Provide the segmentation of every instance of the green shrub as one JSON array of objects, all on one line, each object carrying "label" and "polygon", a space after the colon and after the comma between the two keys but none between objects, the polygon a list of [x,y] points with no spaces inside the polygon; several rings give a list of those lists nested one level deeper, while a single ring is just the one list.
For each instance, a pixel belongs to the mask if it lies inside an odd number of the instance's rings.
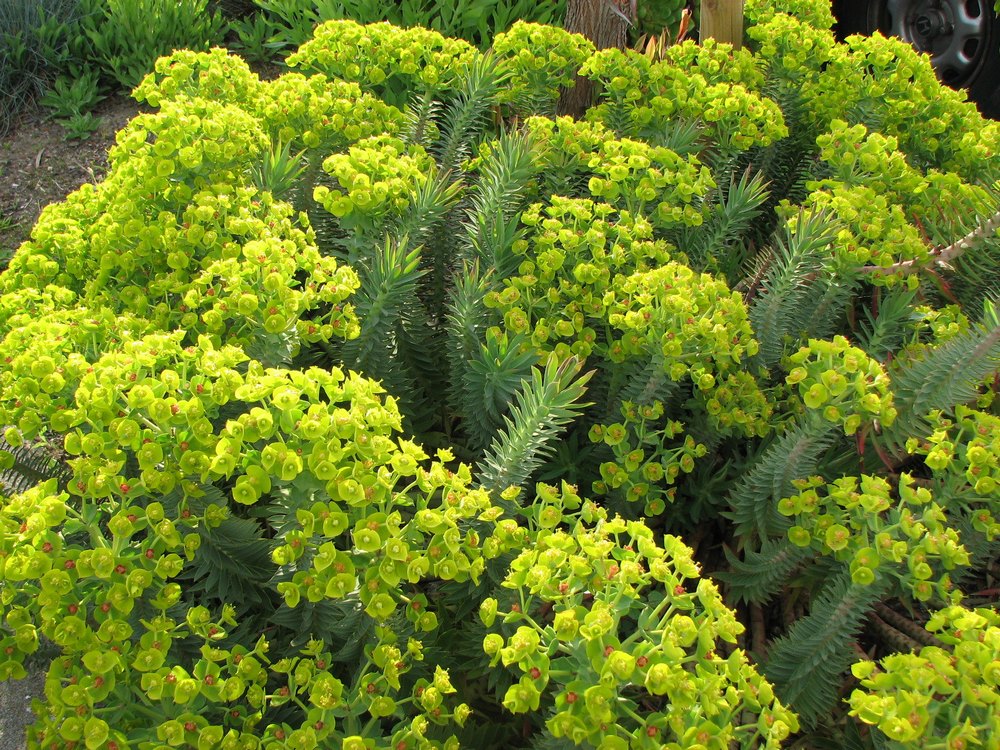
[{"label": "green shrub", "polygon": [[18,115],[31,103],[43,95],[59,76],[75,77],[80,74],[87,59],[88,51],[81,25],[82,19],[90,12],[92,3],[88,0],[1,0],[0,4],[0,135],[4,134]]},{"label": "green shrub", "polygon": [[565,0],[541,3],[530,0],[453,0],[447,3],[430,2],[426,0],[396,0],[389,2],[378,0],[254,0],[270,30],[269,45],[274,50],[292,52],[311,38],[316,27],[330,20],[351,20],[363,24],[385,21],[401,27],[423,27],[438,32],[441,36],[463,39],[482,49],[489,46],[494,35],[509,28],[518,20],[552,24],[561,23],[565,10]]},{"label": "green shrub", "polygon": [[182,48],[202,50],[221,42],[227,26],[220,13],[208,10],[208,0],[46,0],[42,3],[19,0],[3,0],[0,4],[0,84],[4,104],[0,106],[0,130],[6,130],[15,115],[29,103],[39,98],[67,127],[71,135],[91,132],[91,108],[109,91],[133,89],[152,68],[154,60]]},{"label": "green shrub", "polygon": [[93,48],[94,58],[121,89],[131,91],[152,68],[152,64],[157,58],[182,48],[203,50],[221,42],[226,29],[225,22],[220,12],[208,10],[208,0],[106,0],[100,4],[100,13],[89,16],[85,32]]},{"label": "green shrub", "polygon": [[273,31],[272,25],[268,20],[266,15],[262,13],[254,13],[247,16],[230,20],[229,25],[231,29],[236,35],[236,40],[230,42],[230,47],[236,51],[250,63],[261,63],[270,61],[276,57],[275,50],[268,45]]},{"label": "green shrub", "polygon": [[[288,59],[298,69],[266,83],[224,50],[182,51],[160,60],[134,93],[157,111],[137,117],[119,134],[106,179],[48,207],[0,280],[0,423],[6,425],[3,467],[23,481],[0,502],[0,678],[24,676],[24,661],[46,639],[56,647],[30,742],[39,746],[285,748],[708,748],[992,742],[995,622],[962,606],[963,589],[997,552],[1000,449],[996,396],[1000,343],[995,286],[1000,253],[995,147],[1000,131],[958,98],[930,88],[928,62],[888,41],[834,43],[824,5],[802,3],[802,20],[751,4],[750,50],[682,44],[657,63],[631,52],[593,51],[561,30],[523,23],[497,38],[490,54],[432,31],[332,20]],[[871,639],[881,667],[853,666],[861,686],[844,702],[862,628],[896,606],[939,610],[926,624],[943,642],[909,655],[899,632]],[[584,120],[550,117],[556,86],[578,68],[603,90]],[[34,460],[37,441],[61,448],[59,472]],[[958,139],[933,141],[941,122],[964,126]],[[944,690],[911,692],[936,680],[951,680]]]},{"label": "green shrub", "polygon": [[76,78],[59,77],[55,80],[52,87],[40,101],[56,118],[65,119],[84,112],[88,112],[100,101],[104,98],[99,91],[97,70],[89,69]]},{"label": "green shrub", "polygon": [[[670,2],[646,3],[636,2],[637,21],[636,26],[641,33],[656,35],[668,30],[672,34],[676,32],[681,23],[682,15],[688,4],[677,0],[671,0]],[[693,12],[699,12],[700,8],[693,8]]]}]

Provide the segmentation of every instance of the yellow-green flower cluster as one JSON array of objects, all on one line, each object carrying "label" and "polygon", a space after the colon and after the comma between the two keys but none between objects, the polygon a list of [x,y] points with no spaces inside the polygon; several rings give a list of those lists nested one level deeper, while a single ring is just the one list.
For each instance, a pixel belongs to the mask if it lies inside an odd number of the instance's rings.
[{"label": "yellow-green flower cluster", "polygon": [[[839,224],[833,245],[833,264],[840,272],[847,273],[865,266],[875,266],[888,269],[897,262],[912,260],[919,262],[928,258],[929,248],[920,231],[909,219],[903,207],[885,195],[866,185],[850,185],[829,180],[824,187],[813,192],[806,198],[805,205],[816,211],[824,211],[835,217]],[[869,274],[871,282],[885,285],[897,283],[905,276],[901,273]],[[797,215],[788,219],[790,225],[796,224]]]},{"label": "yellow-green flower cluster", "polygon": [[834,119],[850,119],[851,113],[863,108],[877,121],[881,132],[898,139],[901,150],[917,165],[956,172],[969,182],[975,182],[984,160],[993,159],[1000,146],[1000,125],[982,118],[973,103],[965,101],[965,93],[941,86],[928,59],[902,40],[895,38],[855,36],[849,39],[849,49],[837,48],[836,54],[831,55],[814,88],[805,92],[807,105],[813,111],[816,122],[822,126]]},{"label": "yellow-green flower cluster", "polygon": [[[359,284],[353,271],[318,253],[310,228],[285,204],[249,185],[248,166],[273,140],[294,134],[309,142],[348,145],[350,137],[391,130],[401,113],[361,93],[356,85],[341,83],[331,86],[294,74],[264,85],[237,60],[215,50],[209,53],[180,52],[162,61],[140,91],[155,99],[161,110],[137,117],[121,133],[111,155],[112,173],[99,186],[86,185],[46,213],[4,277],[4,290],[63,287],[67,305],[80,298],[93,308],[103,307],[144,316],[163,329],[185,328],[192,338],[207,332],[218,342],[248,342],[261,335],[286,337],[290,354],[300,342],[352,336],[358,325],[344,302]],[[308,312],[322,308],[323,313],[310,319]]]},{"label": "yellow-green flower cluster", "polygon": [[[30,284],[22,289],[11,290],[0,295],[0,331],[4,332],[22,325],[26,322],[40,318],[55,309],[70,309],[77,304],[77,295],[65,287],[48,284],[43,289]],[[35,255],[25,269],[26,276],[34,273],[33,268],[48,266],[53,262],[41,255]]]},{"label": "yellow-green flower cluster", "polygon": [[420,27],[400,28],[387,23],[363,25],[347,19],[329,21],[317,27],[312,38],[286,59],[287,65],[309,72],[321,73],[328,78],[355,82],[380,92],[388,80],[395,77],[415,87],[426,90],[441,91],[452,87],[460,74],[479,54],[473,46],[464,40],[447,38],[435,31]]},{"label": "yellow-green flower cluster", "polygon": [[[753,51],[758,58],[767,61],[770,75],[787,82],[801,85],[803,92],[811,92],[820,73],[837,48],[831,24],[813,23],[817,19],[781,12],[769,12],[774,6],[757,14],[753,25],[748,26],[747,33],[753,43]],[[805,0],[811,5],[818,5],[810,0]]]},{"label": "yellow-green flower cluster", "polygon": [[581,121],[566,116],[553,119],[546,117],[530,117],[525,122],[525,128],[532,138],[532,159],[538,171],[543,197],[550,195],[566,195],[567,187],[586,176],[586,165],[604,142],[617,138],[615,133],[600,123]]},{"label": "yellow-green flower cluster", "polygon": [[[178,206],[157,196],[127,200],[130,174],[119,177],[116,172],[97,187],[85,186],[61,206],[53,207],[33,231],[33,239],[20,250],[4,279],[7,285],[40,288],[54,284],[63,285],[89,305],[146,317],[164,330],[181,326],[193,337],[206,332],[219,341],[249,341],[259,332],[293,335],[298,340],[315,341],[350,335],[358,324],[344,302],[359,285],[353,270],[319,254],[310,232],[297,226],[290,207],[250,188],[219,185],[193,191],[182,182],[173,188],[173,197],[185,196],[185,205]],[[312,276],[304,285],[300,280],[302,271]],[[322,308],[323,312],[310,318],[310,311]]]},{"label": "yellow-green flower cluster", "polygon": [[[869,264],[884,267],[903,262],[926,263],[930,256],[928,239],[923,236],[923,227],[937,222],[942,212],[958,215],[976,214],[991,205],[984,191],[962,181],[958,175],[929,170],[926,174],[913,168],[898,147],[898,138],[868,132],[864,125],[849,126],[844,120],[833,120],[827,132],[817,138],[819,157],[829,168],[829,177],[806,183],[810,193],[804,204],[828,211],[841,225],[837,238],[837,262],[847,268],[852,264]],[[876,283],[894,283],[900,275],[875,274],[871,280]]]},{"label": "yellow-green flower cluster", "polygon": [[645,517],[654,517],[663,513],[668,503],[672,503],[676,489],[672,487],[681,472],[689,473],[694,469],[695,459],[704,456],[707,451],[706,446],[698,443],[689,435],[683,437],[683,425],[675,420],[664,419],[664,407],[663,402],[656,401],[648,405],[637,405],[627,401],[622,407],[622,422],[594,425],[588,435],[592,442],[601,442],[611,447],[615,460],[600,464],[601,479],[594,482],[593,491],[600,496],[618,491],[628,502],[643,502]]},{"label": "yellow-green flower cluster", "polygon": [[196,52],[189,50],[179,50],[156,61],[153,72],[149,73],[133,91],[133,97],[157,109],[165,101],[182,97],[220,100],[246,108],[254,108],[263,84],[241,57],[230,54],[223,48],[214,48],[206,52]]},{"label": "yellow-green flower cluster", "polygon": [[492,50],[497,59],[498,68],[508,76],[503,90],[498,96],[498,101],[511,104],[516,112],[523,115],[554,113],[560,94],[560,88],[573,85],[577,73],[583,63],[594,51],[594,45],[582,35],[570,33],[557,27],[517,21],[508,31],[498,34],[493,41]]},{"label": "yellow-green flower cluster", "polygon": [[759,92],[764,85],[766,79],[763,69],[763,62],[744,47],[736,51],[731,44],[720,42],[711,37],[697,41],[688,39],[679,44],[674,44],[665,50],[663,59],[675,67],[701,75],[709,85],[724,83],[743,85],[748,91]]},{"label": "yellow-green flower cluster", "polygon": [[680,225],[699,226],[704,217],[698,205],[707,192],[716,186],[708,169],[692,156],[683,157],[664,147],[657,147],[641,141],[616,138],[614,133],[598,122],[581,122],[563,116],[555,120],[533,117],[525,123],[536,149],[535,160],[540,173],[552,180],[587,179],[588,190],[593,197],[635,215],[646,215],[657,229]]},{"label": "yellow-green flower cluster", "polygon": [[542,523],[535,543],[514,559],[504,585],[518,593],[510,612],[498,613],[498,600],[485,600],[479,615],[492,631],[484,640],[485,652],[519,679],[506,692],[504,705],[515,714],[537,710],[543,691],[555,695],[555,710],[546,723],[549,731],[572,742],[610,748],[660,748],[677,743],[734,743],[739,747],[777,747],[798,726],[795,716],[781,705],[739,647],[723,657],[719,641],[733,643],[743,629],[708,578],[697,579],[698,567],[680,539],[667,535],[660,546],[644,523],[607,518],[605,512],[589,501],[583,501],[570,489],[539,486],[540,520],[550,508],[555,519],[580,516],[568,531]]},{"label": "yellow-green flower cluster", "polygon": [[936,308],[925,305],[915,306],[914,311],[919,317],[919,328],[928,332],[936,343],[944,343],[970,330],[971,322],[959,306],[954,304]]},{"label": "yellow-green flower cluster", "polygon": [[621,212],[606,204],[554,196],[549,205],[536,204],[523,213],[522,222],[533,230],[530,239],[515,242],[514,251],[524,257],[515,276],[505,280],[502,289],[487,294],[485,304],[502,313],[506,330],[514,334],[527,334],[538,351],[588,356],[598,342],[606,305],[604,298],[617,277],[669,260],[668,248],[665,243],[652,240],[652,226],[646,219]]},{"label": "yellow-green flower cluster", "polygon": [[797,387],[799,396],[808,409],[821,415],[824,420],[842,425],[846,434],[852,435],[865,423],[876,421],[883,425],[891,425],[896,415],[888,377],[881,364],[862,350],[852,346],[844,336],[836,336],[831,340],[811,340],[788,358],[789,372],[786,381],[788,385]]},{"label": "yellow-green flower cluster", "polygon": [[955,172],[942,172],[935,169],[918,170],[911,166],[909,157],[900,150],[898,137],[869,131],[861,124],[850,126],[843,120],[833,120],[828,132],[817,139],[821,158],[831,169],[831,179],[808,183],[810,190],[835,185],[867,186],[901,206],[904,212],[918,224],[933,224],[942,213],[960,215],[982,213],[992,210],[993,204],[988,194],[980,188],[966,182]]},{"label": "yellow-green flower cluster", "polygon": [[850,696],[851,713],[865,723],[876,727],[891,740],[905,747],[922,748],[943,747],[948,748],[989,747],[1000,734],[1000,617],[993,609],[974,609],[953,605],[932,613],[925,627],[938,644],[923,646],[917,653],[895,653],[876,662],[862,661],[853,665],[852,672],[862,683]]},{"label": "yellow-green flower cluster", "polygon": [[118,345],[123,341],[155,331],[150,321],[104,308],[93,309],[76,307],[66,310],[50,310],[36,317],[27,316],[10,320],[11,329],[4,337],[0,346],[5,361],[0,376],[0,412],[7,427],[5,438],[14,447],[37,437],[45,425],[61,433],[87,419],[87,411],[80,412],[74,395],[79,382],[93,366],[85,353],[93,354]]},{"label": "yellow-green flower cluster", "polygon": [[291,148],[319,149],[320,154],[342,149],[358,141],[380,135],[392,135],[401,131],[404,121],[402,112],[361,89],[357,84],[328,79],[321,75],[306,76],[292,72],[263,84],[258,101],[258,111],[273,141],[289,144]]},{"label": "yellow-green flower cluster", "polygon": [[[402,115],[349,84],[292,74],[263,85],[240,64],[219,53],[180,53],[165,61],[143,89],[160,111],[139,116],[120,134],[107,179],[48,209],[0,282],[0,412],[11,447],[44,437],[66,452],[70,474],[64,488],[52,482],[0,503],[0,596],[2,606],[0,674],[21,677],[24,659],[44,635],[61,649],[46,686],[47,708],[33,741],[125,747],[137,741],[210,747],[314,746],[323,741],[364,748],[366,742],[342,724],[403,716],[397,705],[413,703],[390,733],[394,742],[438,748],[430,726],[463,723],[471,710],[447,698],[454,690],[444,670],[401,685],[400,677],[422,658],[417,639],[398,646],[387,628],[357,667],[364,684],[344,687],[322,645],[282,646],[282,658],[269,659],[264,638],[251,650],[228,638],[240,626],[230,605],[195,606],[176,579],[215,564],[204,550],[250,526],[260,568],[248,574],[283,607],[295,610],[354,596],[374,629],[402,612],[417,633],[436,629],[438,620],[423,591],[426,580],[476,580],[486,564],[522,537],[509,523],[494,535],[499,512],[446,450],[434,462],[418,446],[398,438],[400,413],[374,382],[334,369],[269,369],[264,363],[294,355],[299,342],[353,337],[359,325],[346,301],[359,284],[355,272],[320,254],[304,217],[251,184],[253,162],[277,141],[344,147],[369,134],[392,132]],[[270,527],[274,539],[261,537],[256,522],[232,510],[306,492],[310,501]],[[293,701],[303,709],[298,720],[261,726],[260,717]],[[170,644],[183,640],[202,655],[180,662]],[[208,603],[231,597],[203,578]],[[340,175],[357,194],[361,180]],[[136,706],[152,707],[137,721]],[[414,169],[427,173],[426,155]]]},{"label": "yellow-green flower cluster", "polygon": [[137,115],[116,137],[117,143],[109,152],[109,162],[117,179],[128,184],[118,186],[132,195],[180,204],[186,203],[193,190],[210,188],[218,184],[240,184],[246,163],[260,154],[269,142],[259,118],[238,106],[205,98],[180,97],[162,101],[158,112]]},{"label": "yellow-green flower cluster", "polygon": [[830,3],[823,0],[783,0],[779,3],[769,0],[747,0],[744,6],[744,14],[748,27],[757,26],[766,23],[779,14],[784,14],[797,19],[806,24],[819,29],[831,29],[834,23],[834,19]]},{"label": "yellow-green flower cluster", "polygon": [[357,83],[329,79],[321,75],[305,76],[300,73],[287,73],[271,81],[261,81],[239,57],[220,49],[214,49],[209,52],[178,51],[157,61],[155,70],[146,77],[135,93],[136,98],[156,107],[180,98],[197,98],[220,101],[239,107],[256,116],[271,141],[288,144],[293,148],[341,148],[361,139],[377,135],[397,132],[403,121],[403,113],[367,93],[363,93]]},{"label": "yellow-green flower cluster", "polygon": [[955,503],[965,500],[981,507],[974,516],[976,528],[992,538],[1000,534],[1000,523],[996,520],[1000,513],[1000,418],[988,412],[961,405],[955,408],[953,419],[937,411],[929,415],[933,430],[925,439],[911,438],[906,443],[907,451],[924,457],[924,462],[934,475],[944,481],[956,480],[973,492],[969,495],[965,492],[956,492]]},{"label": "yellow-green flower cluster", "polygon": [[700,366],[699,377],[723,374],[737,370],[746,357],[755,354],[758,346],[750,327],[742,299],[721,281],[707,274],[701,274],[677,262],[669,262],[657,268],[619,277],[610,292],[603,299],[607,324],[618,335],[609,346],[608,356],[614,362],[645,352],[654,352],[663,357],[665,370],[673,380],[680,380]]},{"label": "yellow-green flower cluster", "polygon": [[918,485],[913,477],[902,473],[894,493],[891,484],[881,477],[869,475],[843,477],[827,484],[819,476],[795,482],[803,492],[779,501],[778,511],[795,519],[795,524],[788,531],[789,540],[797,546],[810,548],[849,564],[852,580],[858,585],[868,585],[880,578],[893,577],[919,600],[926,601],[935,595],[945,600],[953,596],[949,571],[969,564],[969,555],[954,529],[948,525],[944,510],[934,499],[930,489]]},{"label": "yellow-green flower cluster", "polygon": [[532,158],[545,168],[556,167],[562,159],[573,166],[584,165],[588,162],[591,155],[606,141],[617,137],[612,130],[598,122],[580,121],[568,116],[553,118],[536,116],[525,119],[525,128],[531,134],[533,147]]},{"label": "yellow-green flower cluster", "polygon": [[[273,561],[292,572],[291,580],[277,585],[289,608],[303,601],[315,602],[346,597],[357,591],[370,617],[385,622],[401,605],[420,631],[435,630],[438,621],[425,600],[399,595],[406,582],[412,587],[429,577],[450,581],[478,581],[487,560],[503,550],[498,538],[485,539],[468,525],[471,519],[496,517],[487,492],[467,489],[472,477],[465,465],[455,474],[438,463],[426,467],[427,455],[415,444],[389,437],[401,427],[396,409],[359,398],[374,385],[351,374],[352,401],[339,407],[318,405],[303,388],[312,382],[280,383],[237,421],[217,444],[210,472],[214,473],[236,461],[245,473],[235,483],[232,496],[237,503],[251,505],[270,489],[272,478],[290,483],[303,474],[325,483],[326,490],[308,509],[296,512],[297,529],[274,548]],[[241,441],[264,443],[249,459],[238,460]],[[280,425],[298,418],[299,434],[282,434]],[[270,423],[262,408],[272,403]],[[374,429],[366,430],[359,420],[367,419]],[[250,387],[236,392],[245,397]]]},{"label": "yellow-green flower cluster", "polygon": [[344,153],[331,155],[323,161],[323,170],[337,181],[334,187],[319,185],[314,190],[314,199],[333,215],[341,219],[350,218],[356,221],[380,222],[390,215],[399,214],[409,205],[415,194],[431,177],[434,161],[420,146],[412,145],[408,146],[402,141],[386,135],[363,140]]},{"label": "yellow-green flower cluster", "polygon": [[[817,138],[821,159],[830,167],[830,180],[853,185],[864,184],[883,193],[899,196],[922,192],[925,186],[922,175],[909,165],[904,156],[898,149],[898,139],[875,132],[870,132],[863,124],[849,125],[843,120],[832,120],[827,132]],[[809,185],[813,188],[828,183],[824,180]]]},{"label": "yellow-green flower cluster", "polygon": [[760,384],[752,374],[744,370],[731,371],[719,376],[713,375],[702,367],[694,367],[691,372],[691,381],[696,387],[693,397],[695,402],[701,406],[713,428],[723,434],[738,434],[763,437],[773,430],[772,417],[775,407],[774,398],[762,389]]},{"label": "yellow-green flower cluster", "polygon": [[598,121],[612,128],[621,135],[640,138],[677,119],[700,122],[713,142],[721,149],[737,152],[756,146],[765,146],[788,135],[782,114],[775,102],[749,90],[743,84],[726,82],[710,83],[702,74],[684,69],[684,60],[675,63],[669,60],[653,63],[637,52],[608,49],[598,51],[587,60],[580,72],[605,87],[605,102],[588,110],[587,119]]},{"label": "yellow-green flower cluster", "polygon": [[[39,634],[58,644],[66,655],[48,694],[52,732],[103,733],[90,709],[78,713],[76,691],[93,687],[88,707],[168,700],[196,715],[210,705],[246,702],[255,712],[284,704],[299,691],[323,717],[327,737],[343,715],[342,686],[332,675],[329,657],[274,685],[274,674],[287,672],[288,661],[266,662],[264,640],[254,663],[220,646],[237,621],[228,605],[217,619],[204,606],[189,607],[182,624],[176,615],[182,592],[174,578],[197,557],[207,533],[231,521],[231,507],[255,504],[280,489],[307,488],[313,501],[286,520],[271,552],[278,591],[289,608],[342,598],[357,592],[366,616],[381,624],[402,609],[417,631],[434,630],[438,621],[419,585],[428,578],[459,581],[478,578],[488,559],[501,555],[518,536],[515,526],[493,535],[498,512],[484,490],[473,490],[467,466],[452,472],[441,462],[454,460],[446,450],[433,462],[418,446],[397,437],[400,413],[375,382],[336,370],[266,370],[237,347],[215,347],[206,336],[188,347],[182,331],[134,337],[126,326],[112,331],[109,321],[79,310],[55,313],[37,325],[13,332],[5,339],[0,410],[14,445],[45,428],[59,431],[73,471],[64,493],[53,482],[0,504],[0,571],[9,585],[0,588],[12,645],[0,667],[5,676],[19,675],[22,658],[37,649]],[[448,708],[429,688],[451,693],[446,674],[401,693],[399,677],[420,654],[418,642],[400,655],[389,638],[373,651],[361,702],[351,710],[375,718],[394,714],[394,701],[416,699],[419,722],[401,733],[425,732],[425,723],[464,722],[468,709]],[[165,737],[262,736],[252,722],[220,725],[204,718],[189,727],[172,713],[153,729]],[[214,650],[185,668],[170,655],[171,640],[191,636]],[[298,726],[268,728],[263,734],[315,730],[316,717]],[[148,613],[140,625],[128,618],[141,600]],[[114,729],[124,737],[136,727],[121,721]],[[227,484],[234,505],[212,482]]]},{"label": "yellow-green flower cluster", "polygon": [[507,332],[526,335],[540,352],[585,356],[597,353],[615,363],[654,359],[674,382],[692,375],[712,424],[725,431],[736,430],[748,435],[767,432],[771,407],[753,377],[741,372],[740,363],[758,350],[742,299],[719,280],[671,260],[665,243],[651,241],[651,224],[624,211],[616,213],[612,206],[554,196],[550,206],[535,205],[522,215],[522,222],[535,230],[529,238],[515,244],[515,251],[524,256],[517,275],[505,280],[502,288],[486,294],[485,304],[501,313]]},{"label": "yellow-green flower cluster", "polygon": [[707,167],[702,166],[694,157],[683,158],[665,147],[651,147],[642,142],[624,139],[605,141],[587,163],[594,175],[587,184],[592,196],[615,205],[620,205],[634,213],[648,212],[651,220],[658,229],[679,225],[698,226],[703,222],[703,217],[696,204],[714,184]]},{"label": "yellow-green flower cluster", "polygon": [[794,87],[805,113],[804,123],[817,135],[822,134],[835,119],[856,122],[862,110],[867,121],[878,121],[880,132],[898,139],[900,150],[919,168],[937,168],[955,172],[968,181],[974,183],[984,159],[990,160],[1000,146],[1000,125],[981,119],[974,105],[964,101],[966,94],[941,86],[928,59],[898,38],[853,36],[845,46],[837,43],[828,23],[829,5],[811,3],[824,17],[815,17],[812,12],[796,13],[773,12],[772,4],[752,4],[749,13],[757,19],[747,30],[757,57],[769,62],[769,74]]},{"label": "yellow-green flower cluster", "polygon": [[740,296],[728,289],[724,282],[675,262],[669,262],[655,269],[618,277],[602,301],[607,344],[600,349],[612,362],[651,358],[662,363],[663,372],[675,382],[690,378],[697,388],[697,402],[703,403],[713,427],[727,433],[736,431],[746,435],[764,434],[769,430],[770,402],[752,376],[741,372],[744,359],[756,353],[758,344],[750,328],[746,309]]}]

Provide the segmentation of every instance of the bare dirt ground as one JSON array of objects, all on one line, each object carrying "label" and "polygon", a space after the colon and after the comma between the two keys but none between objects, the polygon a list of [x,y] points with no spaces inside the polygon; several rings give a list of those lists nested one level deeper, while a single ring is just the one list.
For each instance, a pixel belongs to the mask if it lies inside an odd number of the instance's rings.
[{"label": "bare dirt ground", "polygon": [[44,118],[44,112],[36,111],[25,113],[20,122],[5,136],[0,139],[0,258],[7,258],[27,238],[42,208],[50,203],[59,201],[82,184],[99,180],[107,170],[107,150],[113,144],[116,132],[141,110],[138,102],[123,96],[114,96],[99,104],[94,113],[101,118],[101,126],[86,140],[65,140],[65,130],[58,123]]}]

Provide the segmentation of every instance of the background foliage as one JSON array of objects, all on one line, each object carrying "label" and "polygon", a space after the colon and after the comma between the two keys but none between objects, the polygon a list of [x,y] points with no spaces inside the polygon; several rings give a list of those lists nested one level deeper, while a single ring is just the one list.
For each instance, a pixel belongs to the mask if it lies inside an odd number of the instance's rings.
[{"label": "background foliage", "polygon": [[87,136],[97,126],[91,115],[94,105],[110,91],[129,91],[151,70],[153,60],[178,48],[203,49],[222,42],[226,25],[220,13],[208,11],[208,0],[50,0],[40,3],[21,0],[4,0],[0,5],[0,19],[4,33],[0,40],[0,90],[6,94],[0,109],[0,133],[5,132],[15,118],[36,98],[64,123],[71,135]]},{"label": "background foliage", "polygon": [[41,96],[56,73],[52,70],[64,64],[68,69],[78,63],[84,53],[81,47],[86,41],[81,33],[68,33],[70,28],[78,26],[82,13],[79,3],[74,0],[45,0],[41,2],[23,2],[19,0],[4,0],[0,6],[0,78],[0,133],[6,132],[15,116],[35,98]]},{"label": "background foliage", "polygon": [[[316,26],[331,19],[350,19],[363,23],[386,21],[405,27],[421,26],[468,41],[481,49],[489,47],[495,34],[508,29],[517,20],[560,25],[566,8],[564,2],[537,3],[524,0],[466,0],[441,4],[427,0],[399,0],[393,3],[347,0],[188,0],[173,2],[149,0],[1,0],[0,7],[0,94],[0,134],[35,101],[40,101],[66,128],[68,137],[86,138],[98,125],[92,109],[109,93],[130,92],[149,71],[155,58],[181,48],[200,50],[224,43],[253,64],[277,64],[311,36]],[[683,6],[676,2],[643,7],[633,34],[637,37],[677,28]]]}]

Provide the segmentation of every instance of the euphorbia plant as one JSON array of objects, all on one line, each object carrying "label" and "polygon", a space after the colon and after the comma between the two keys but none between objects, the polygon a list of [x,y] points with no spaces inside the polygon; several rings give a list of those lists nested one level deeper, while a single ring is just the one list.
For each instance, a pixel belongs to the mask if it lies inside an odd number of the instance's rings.
[{"label": "euphorbia plant", "polygon": [[[995,164],[977,160],[1000,141],[999,129],[933,83],[925,60],[887,40],[835,43],[826,6],[809,2],[793,17],[770,5],[748,4],[750,49],[682,43],[656,63],[628,52],[599,51],[558,29],[519,24],[486,54],[427,30],[332,21],[288,60],[300,69],[266,83],[221,51],[165,57],[135,92],[156,109],[121,132],[108,178],[48,209],[0,282],[0,404],[10,470],[22,490],[0,503],[3,675],[18,676],[44,635],[56,649],[31,742],[40,746],[288,748],[543,747],[777,747],[786,742],[867,742],[853,716],[901,742],[947,737],[944,718],[901,726],[887,679],[864,682],[849,706],[837,700],[861,647],[883,656],[901,643],[869,611],[959,611],[962,589],[996,552],[998,496],[995,398],[1000,331],[989,291],[997,266]],[[581,71],[604,90],[584,119],[551,118],[555,88]],[[976,712],[951,712],[946,695],[926,712],[985,725]],[[980,635],[991,638],[988,618],[953,615]],[[942,144],[940,124],[963,123],[963,138]],[[55,469],[37,459],[43,442],[57,449]],[[966,694],[988,694],[962,675]]]}]

